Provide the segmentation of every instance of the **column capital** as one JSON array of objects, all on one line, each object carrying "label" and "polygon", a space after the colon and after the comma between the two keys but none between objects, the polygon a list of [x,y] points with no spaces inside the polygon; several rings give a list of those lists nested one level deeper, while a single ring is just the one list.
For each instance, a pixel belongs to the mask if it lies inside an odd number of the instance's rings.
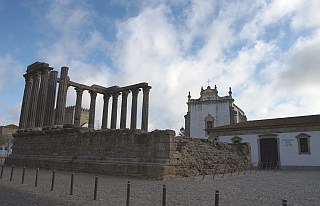
[{"label": "column capital", "polygon": [[107,93],[103,94],[104,101],[105,100],[110,100],[108,99],[112,96],[111,95],[110,93]]},{"label": "column capital", "polygon": [[37,72],[32,73],[33,79],[38,80],[40,80],[41,76],[41,72],[39,71],[35,71]]},{"label": "column capital", "polygon": [[97,96],[97,92],[95,91],[89,91],[91,98],[92,99],[96,99]]},{"label": "column capital", "polygon": [[50,71],[49,68],[50,67],[44,67],[39,70],[39,71],[41,74],[42,75],[48,75]]},{"label": "column capital", "polygon": [[124,91],[121,92],[122,96],[129,96],[127,95],[131,92],[128,90]]},{"label": "column capital", "polygon": [[26,74],[27,78],[32,78],[34,82],[37,78],[37,81],[39,79],[40,81],[41,76],[41,72],[39,71],[35,71],[31,73],[28,73]]},{"label": "column capital", "polygon": [[135,89],[131,89],[132,95],[138,95],[139,91],[141,91],[141,89],[139,88],[133,88]]},{"label": "column capital", "polygon": [[33,82],[33,76],[30,74],[27,73],[23,75],[25,79],[26,82],[31,83]]},{"label": "column capital", "polygon": [[119,97],[120,93],[116,92],[118,93],[113,93],[112,96],[115,100],[116,99]]},{"label": "column capital", "polygon": [[147,86],[142,88],[143,89],[143,93],[149,93],[151,88],[150,86]]},{"label": "column capital", "polygon": [[81,95],[83,93],[84,89],[79,87],[76,87],[74,88],[77,94],[77,95]]}]

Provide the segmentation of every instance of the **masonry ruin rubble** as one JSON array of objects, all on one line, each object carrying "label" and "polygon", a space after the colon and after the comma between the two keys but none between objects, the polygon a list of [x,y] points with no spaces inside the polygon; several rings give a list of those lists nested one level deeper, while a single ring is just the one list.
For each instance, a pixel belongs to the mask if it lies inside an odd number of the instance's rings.
[{"label": "masonry ruin rubble", "polygon": [[[46,63],[35,62],[27,68],[27,72],[24,76],[26,81],[22,104],[18,131],[14,135],[14,141],[12,154],[6,160],[5,164],[52,169],[57,169],[115,175],[124,175],[156,179],[162,179],[180,176],[187,177],[199,173],[205,169],[211,168],[211,172],[232,171],[236,167],[247,167],[251,165],[250,148],[248,144],[235,145],[189,139],[177,138],[173,130],[156,130],[148,133],[149,94],[151,87],[146,82],[122,87],[117,86],[107,87],[96,85],[89,86],[71,81],[68,75],[68,67],[61,67],[60,79],[58,73]],[[68,87],[74,87],[76,94],[76,100],[73,124],[64,124]],[[91,98],[90,102],[88,128],[84,128],[80,122],[82,99],[82,95],[85,90],[89,92]],[[96,96],[102,94],[104,99],[101,129],[95,129]],[[142,89],[141,127],[137,129],[138,95]],[[130,127],[127,127],[128,94],[132,95]],[[118,113],[118,99],[121,94],[120,122],[117,121]],[[111,115],[108,116],[110,98],[112,98],[111,105]]]}]

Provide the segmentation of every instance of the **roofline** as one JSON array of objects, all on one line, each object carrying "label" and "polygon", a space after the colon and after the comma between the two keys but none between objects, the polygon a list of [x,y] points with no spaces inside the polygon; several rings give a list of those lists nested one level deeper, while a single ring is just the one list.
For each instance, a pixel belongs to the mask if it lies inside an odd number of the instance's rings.
[{"label": "roofline", "polygon": [[[280,124],[276,122],[265,125],[246,125],[254,122],[260,122],[276,120],[283,120],[291,118],[297,118],[295,119],[302,118],[320,116],[319,114],[315,115],[297,116],[290,117],[278,118],[263,119],[259,120],[254,120],[237,123],[233,124],[216,127],[208,129],[206,130],[216,132],[227,130],[233,130],[233,131],[249,129],[250,130],[258,128],[268,128],[271,126],[276,128],[285,127],[291,126],[299,124],[301,126],[306,124],[311,125],[309,124],[315,123],[320,125],[320,122],[316,120],[314,121],[298,123],[294,122],[295,123],[288,123]],[[238,125],[245,124],[247,124],[241,127],[235,127],[233,126]]]}]

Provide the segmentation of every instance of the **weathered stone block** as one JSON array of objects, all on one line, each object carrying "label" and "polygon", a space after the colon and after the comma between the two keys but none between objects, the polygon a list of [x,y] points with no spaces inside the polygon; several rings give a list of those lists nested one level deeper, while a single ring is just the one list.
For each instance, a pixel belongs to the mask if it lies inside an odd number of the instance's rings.
[{"label": "weathered stone block", "polygon": [[168,158],[169,160],[170,156],[170,152],[166,150],[162,151],[159,151],[155,152],[155,157],[158,158]]},{"label": "weathered stone block", "polygon": [[159,151],[165,151],[166,149],[166,145],[163,143],[156,143],[156,150]]}]

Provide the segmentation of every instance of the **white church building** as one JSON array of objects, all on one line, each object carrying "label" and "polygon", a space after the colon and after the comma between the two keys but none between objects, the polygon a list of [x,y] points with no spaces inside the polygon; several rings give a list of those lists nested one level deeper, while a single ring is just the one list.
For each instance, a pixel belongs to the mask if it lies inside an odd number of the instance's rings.
[{"label": "white church building", "polygon": [[303,168],[307,167],[320,169],[320,115],[314,115],[267,119],[248,121],[243,111],[234,103],[231,88],[226,96],[218,96],[217,86],[212,89],[209,85],[206,89],[201,88],[199,99],[191,99],[191,95],[189,91],[187,106],[188,104],[188,111],[185,116],[185,136],[195,138],[207,138],[216,140],[221,142],[236,143],[249,143],[251,147],[251,158],[254,166],[260,166],[263,168]]},{"label": "white church building", "polygon": [[205,90],[201,86],[200,97],[197,99],[191,99],[191,95],[189,91],[187,106],[188,104],[188,111],[185,117],[185,137],[202,138],[209,138],[209,133],[205,130],[207,129],[230,124],[246,121],[246,117],[244,112],[234,103],[234,99],[232,97],[232,92],[230,87],[229,90],[228,95],[224,96],[219,96],[218,94],[217,85],[212,89],[209,85]]},{"label": "white church building", "polygon": [[250,143],[251,149],[251,156],[254,166],[261,165],[259,166],[273,168],[275,167],[284,169],[289,168],[315,168],[320,169],[320,115],[311,115],[309,116],[301,116],[281,118],[257,120],[238,123],[207,129],[210,135],[209,139],[214,139],[222,142],[237,143],[246,142]]}]

